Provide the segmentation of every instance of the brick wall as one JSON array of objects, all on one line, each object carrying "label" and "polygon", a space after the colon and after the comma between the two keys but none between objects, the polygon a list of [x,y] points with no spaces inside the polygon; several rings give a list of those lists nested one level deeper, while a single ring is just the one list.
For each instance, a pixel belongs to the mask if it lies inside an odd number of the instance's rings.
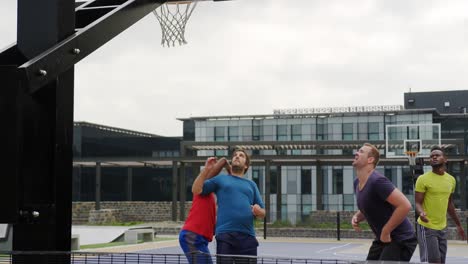
[{"label": "brick wall", "polygon": [[[172,217],[172,202],[152,202],[134,201],[130,202],[126,201],[124,202],[101,202],[101,209],[109,209],[118,210],[118,220],[122,222],[129,222],[136,221],[147,222],[170,221]],[[72,224],[85,224],[89,222],[90,216],[90,212],[94,210],[95,204],[94,202],[73,202],[72,209]],[[186,202],[185,206],[187,214],[192,202]]]},{"label": "brick wall", "polygon": [[[172,221],[172,202],[143,202],[137,201],[129,202],[125,202],[101,202],[101,209],[111,209],[118,221],[125,222],[137,221],[144,222],[149,222]],[[312,237],[337,238],[336,229],[319,229],[301,228],[297,227],[293,228],[273,228],[269,227],[267,231],[267,236],[272,237]],[[94,210],[95,202],[74,202],[72,209],[73,224],[85,224],[90,222],[90,212]],[[309,221],[319,223],[327,222],[328,223],[336,223],[336,219],[337,213],[330,211],[316,211],[311,213]],[[341,238],[373,238],[373,233],[369,230],[358,233],[353,230],[347,230],[341,229]],[[178,234],[180,227],[166,227],[164,228],[156,228],[159,234]],[[448,221],[449,229],[449,239],[456,239],[456,230],[452,221],[449,217]],[[340,213],[341,222],[349,222],[354,212],[344,211]],[[468,211],[459,211],[458,213],[463,226],[466,230],[466,220],[468,216]],[[187,215],[191,206],[191,202],[186,202],[185,206]],[[414,223],[414,214],[412,211],[408,216],[410,220]],[[263,237],[263,229],[257,229],[257,234]]]}]

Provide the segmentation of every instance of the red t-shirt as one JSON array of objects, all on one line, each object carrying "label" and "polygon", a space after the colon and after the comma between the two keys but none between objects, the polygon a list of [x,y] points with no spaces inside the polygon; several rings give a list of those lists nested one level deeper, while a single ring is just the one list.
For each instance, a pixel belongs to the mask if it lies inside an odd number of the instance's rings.
[{"label": "red t-shirt", "polygon": [[216,206],[213,192],[208,195],[194,195],[192,205],[182,230],[187,230],[196,233],[205,237],[208,241],[212,241],[216,222]]}]

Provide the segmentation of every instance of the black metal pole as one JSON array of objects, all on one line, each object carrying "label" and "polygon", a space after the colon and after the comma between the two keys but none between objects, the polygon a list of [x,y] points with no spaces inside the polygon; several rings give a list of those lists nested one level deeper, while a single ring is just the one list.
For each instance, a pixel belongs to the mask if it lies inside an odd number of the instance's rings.
[{"label": "black metal pole", "polygon": [[171,208],[172,214],[172,221],[177,221],[177,208],[178,188],[178,163],[177,161],[173,161],[172,168],[172,183],[171,187],[172,191],[172,210]]},{"label": "black metal pole", "polygon": [[337,215],[336,221],[337,225],[337,240],[340,241],[341,233],[340,235],[341,230],[340,225],[340,213],[338,210]]},{"label": "black metal pole", "polygon": [[264,220],[263,223],[263,229],[264,229],[263,231],[264,235],[264,239],[268,238],[267,237],[267,224],[266,215],[263,220]]},{"label": "black metal pole", "polygon": [[[18,89],[15,98],[11,98],[16,104],[17,113],[16,117],[18,133],[14,138],[5,138],[18,142],[17,186],[19,214],[18,222],[14,223],[12,248],[16,251],[70,251],[71,243],[72,166],[73,115],[74,77],[74,66],[62,70],[46,84],[41,85],[41,90],[32,94],[30,83],[24,80],[25,75],[17,74]],[[55,0],[32,1],[28,0],[18,0],[17,15],[17,38],[16,53],[27,60],[31,60],[48,49],[74,33],[75,27],[75,1]],[[39,264],[52,262],[51,256],[13,256],[13,263],[32,263]],[[53,263],[70,263],[70,258],[65,256]],[[44,71],[36,73],[43,77],[48,73]]]},{"label": "black metal pole", "polygon": [[265,219],[268,223],[270,220],[270,214],[271,208],[270,204],[271,202],[270,198],[271,194],[271,165],[271,161],[269,160],[265,160],[265,187],[264,191],[265,197],[265,208],[266,214]]},{"label": "black metal pole", "polygon": [[95,187],[95,210],[100,210],[101,208],[101,177],[102,177],[101,173],[102,167],[101,169],[101,164],[100,162],[96,162],[96,168]]},{"label": "black metal pole", "polygon": [[416,231],[417,229],[417,222],[418,216],[416,208],[416,197],[415,186],[416,180],[415,169],[415,165],[413,165],[409,164],[411,176],[413,189],[414,212],[414,227]]}]

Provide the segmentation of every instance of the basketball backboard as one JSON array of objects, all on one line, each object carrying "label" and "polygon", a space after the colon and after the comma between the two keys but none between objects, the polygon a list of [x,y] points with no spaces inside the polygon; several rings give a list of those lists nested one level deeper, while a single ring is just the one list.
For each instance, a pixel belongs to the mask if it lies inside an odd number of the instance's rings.
[{"label": "basketball backboard", "polygon": [[417,157],[429,157],[430,149],[434,146],[441,146],[441,128],[440,124],[428,123],[422,124],[398,124],[386,125],[385,134],[386,132],[386,158],[407,158],[407,152],[417,152]]}]

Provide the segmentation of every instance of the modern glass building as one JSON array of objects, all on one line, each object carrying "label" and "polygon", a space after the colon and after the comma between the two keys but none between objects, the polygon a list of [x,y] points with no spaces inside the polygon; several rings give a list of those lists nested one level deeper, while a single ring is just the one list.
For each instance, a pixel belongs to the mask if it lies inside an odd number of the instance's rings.
[{"label": "modern glass building", "polygon": [[179,156],[179,147],[182,139],[177,137],[164,137],[157,135],[86,122],[74,122],[74,142],[73,146],[74,158],[73,181],[73,201],[95,201],[97,197],[103,201],[170,201],[172,196],[171,186],[172,182],[172,164],[171,159]]},{"label": "modern glass building", "polygon": [[[353,189],[354,171],[351,165],[354,153],[365,142],[373,143],[379,147],[383,155],[385,155],[385,126],[392,124],[413,124],[432,123],[437,112],[433,110],[406,110],[397,106],[378,106],[376,107],[357,107],[356,110],[343,108],[299,109],[280,111],[270,115],[233,116],[205,117],[181,119],[185,122],[193,122],[195,129],[195,141],[191,149],[196,150],[197,157],[220,156],[228,156],[230,151],[237,147],[248,149],[256,162],[251,168],[246,176],[256,182],[263,194],[269,189],[270,205],[270,216],[273,221],[277,216],[294,222],[301,217],[306,217],[315,210],[357,210]],[[407,160],[382,159],[377,169],[386,175],[409,198],[413,201],[413,181]],[[266,184],[266,167],[264,163],[268,160],[276,165],[270,167],[270,183]],[[445,144],[455,151],[460,152],[455,144]]]},{"label": "modern glass building", "polygon": [[[145,134],[139,135],[130,140],[123,136],[102,140],[93,139],[98,133],[87,139],[77,130],[75,136],[76,147],[75,170],[81,170],[81,183],[74,182],[83,189],[74,192],[74,200],[92,200],[96,195],[91,183],[84,185],[85,169],[89,175],[97,175],[97,165],[106,166],[107,175],[113,175],[112,170],[118,170],[107,184],[102,183],[102,199],[127,200],[128,194],[155,187],[152,179],[157,176],[163,179],[167,194],[157,198],[149,194],[141,198],[132,196],[131,200],[143,199],[152,200],[171,200],[182,208],[185,201],[191,199],[190,186],[208,156],[228,156],[234,148],[245,148],[252,156],[252,165],[246,176],[257,183],[266,203],[269,221],[282,220],[299,221],[317,210],[356,210],[353,188],[354,172],[352,167],[353,153],[367,142],[377,145],[381,152],[381,160],[377,169],[390,179],[409,199],[413,201],[413,175],[406,158],[386,158],[386,139],[401,136],[385,130],[389,125],[441,123],[440,132],[409,129],[403,132],[410,139],[420,139],[425,135],[441,136],[442,144],[449,154],[449,172],[457,178],[456,206],[465,210],[467,202],[466,191],[468,124],[466,109],[468,102],[468,91],[451,91],[427,93],[406,93],[404,106],[391,105],[274,110],[270,115],[215,116],[180,118],[183,123],[183,138],[166,139],[172,144],[164,145],[165,139],[154,135],[145,139]],[[141,186],[128,176],[131,169],[134,175],[141,175]],[[110,146],[125,149],[124,151],[104,150]],[[167,170],[163,173],[153,171],[156,167]],[[106,156],[121,153],[118,158]],[[90,181],[96,182],[96,177],[89,176]],[[426,171],[431,169],[427,166],[420,165]],[[86,148],[90,151],[83,157]],[[128,190],[130,183],[132,191]]]}]

